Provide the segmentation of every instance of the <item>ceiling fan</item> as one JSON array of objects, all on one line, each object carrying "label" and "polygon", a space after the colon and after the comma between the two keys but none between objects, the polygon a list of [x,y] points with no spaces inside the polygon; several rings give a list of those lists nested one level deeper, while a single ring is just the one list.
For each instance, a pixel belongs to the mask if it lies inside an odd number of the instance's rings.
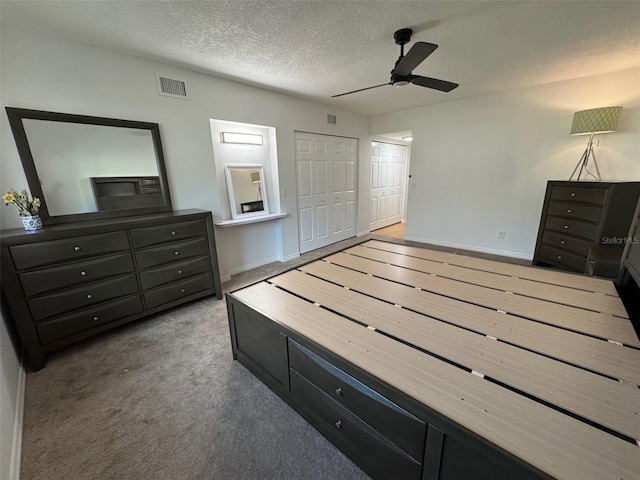
[{"label": "ceiling fan", "polygon": [[416,42],[404,56],[404,45],[410,41],[413,31],[409,27],[395,31],[394,35],[395,43],[401,46],[401,52],[391,73],[390,82],[374,86],[356,90],[332,96],[334,98],[388,85],[399,87],[408,85],[410,83],[420,86],[434,89],[445,92],[449,92],[459,86],[458,84],[433,78],[416,75],[410,73],[432,53],[439,46],[435,44],[423,42]]}]

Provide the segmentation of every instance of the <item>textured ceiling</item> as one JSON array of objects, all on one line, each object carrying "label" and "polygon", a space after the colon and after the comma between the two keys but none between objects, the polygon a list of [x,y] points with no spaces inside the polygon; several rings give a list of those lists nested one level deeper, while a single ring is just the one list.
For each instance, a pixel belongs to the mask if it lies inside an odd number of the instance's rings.
[{"label": "textured ceiling", "polygon": [[[631,68],[640,66],[640,1],[407,1],[341,0],[123,1],[2,1],[0,16],[3,26],[10,25],[157,60],[318,101],[368,115],[397,111],[474,96]],[[413,41],[427,41],[441,46],[413,73],[460,83],[460,87],[448,94],[412,85],[402,88],[387,86],[335,99],[331,95],[387,82],[400,49],[393,41],[393,31],[405,27],[414,28]]]}]

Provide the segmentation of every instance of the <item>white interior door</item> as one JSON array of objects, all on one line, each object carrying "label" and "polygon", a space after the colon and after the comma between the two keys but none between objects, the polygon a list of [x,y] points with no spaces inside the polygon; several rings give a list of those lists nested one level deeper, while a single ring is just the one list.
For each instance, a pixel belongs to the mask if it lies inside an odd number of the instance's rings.
[{"label": "white interior door", "polygon": [[298,216],[300,252],[303,253],[355,236],[357,180],[357,139],[299,132],[295,132]]},{"label": "white interior door", "polygon": [[398,145],[381,142],[371,142],[371,164],[370,223],[370,230],[375,230],[402,221],[405,195],[407,152],[407,147],[403,145]]}]

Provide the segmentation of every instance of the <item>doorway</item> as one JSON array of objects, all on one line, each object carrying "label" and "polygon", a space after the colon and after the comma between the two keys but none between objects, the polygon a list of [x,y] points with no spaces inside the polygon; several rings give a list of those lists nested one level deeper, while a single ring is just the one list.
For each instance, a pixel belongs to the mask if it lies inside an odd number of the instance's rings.
[{"label": "doorway", "polygon": [[295,132],[295,153],[300,254],[355,236],[356,218],[358,139],[302,132]]},{"label": "doorway", "polygon": [[373,141],[371,145],[370,219],[370,232],[403,221],[406,187],[406,178],[408,151],[407,146],[383,142]]}]

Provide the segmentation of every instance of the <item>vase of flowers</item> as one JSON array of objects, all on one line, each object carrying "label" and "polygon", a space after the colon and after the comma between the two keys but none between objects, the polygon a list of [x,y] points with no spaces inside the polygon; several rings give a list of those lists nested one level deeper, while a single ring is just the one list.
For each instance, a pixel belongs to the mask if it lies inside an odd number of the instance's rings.
[{"label": "vase of flowers", "polygon": [[3,199],[6,205],[13,205],[17,207],[25,229],[27,231],[35,231],[43,228],[42,221],[38,214],[41,203],[37,197],[30,198],[29,193],[25,190],[18,192],[15,190],[11,189],[3,195]]}]

